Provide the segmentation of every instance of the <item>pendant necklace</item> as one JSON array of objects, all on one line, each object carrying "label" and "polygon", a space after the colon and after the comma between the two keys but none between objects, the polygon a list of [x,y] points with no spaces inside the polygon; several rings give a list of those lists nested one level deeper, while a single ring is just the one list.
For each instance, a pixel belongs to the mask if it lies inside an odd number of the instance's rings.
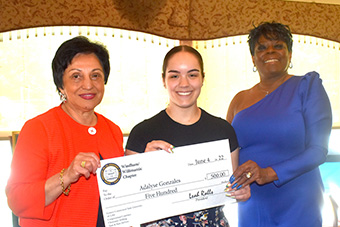
[{"label": "pendant necklace", "polygon": [[267,90],[262,87],[261,88],[261,83],[262,82],[258,83],[258,87],[261,91],[266,93],[265,96],[267,96],[269,94],[282,84],[288,79],[292,76],[289,76],[288,74],[284,76],[279,80],[273,83],[270,89],[271,90]]},{"label": "pendant necklace", "polygon": [[267,96],[270,92],[267,90],[263,89],[260,85],[260,84],[259,82],[258,87],[261,91],[266,93],[265,96]]}]

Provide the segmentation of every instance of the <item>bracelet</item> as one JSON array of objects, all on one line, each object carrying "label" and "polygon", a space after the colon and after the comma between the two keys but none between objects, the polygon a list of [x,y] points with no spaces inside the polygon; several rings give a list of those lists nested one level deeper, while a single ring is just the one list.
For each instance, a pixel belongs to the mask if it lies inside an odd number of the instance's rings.
[{"label": "bracelet", "polygon": [[60,173],[60,178],[59,176],[60,182],[60,184],[62,189],[63,195],[64,193],[67,197],[69,195],[70,189],[70,185],[65,189],[64,185],[63,176],[65,169],[63,168]]}]

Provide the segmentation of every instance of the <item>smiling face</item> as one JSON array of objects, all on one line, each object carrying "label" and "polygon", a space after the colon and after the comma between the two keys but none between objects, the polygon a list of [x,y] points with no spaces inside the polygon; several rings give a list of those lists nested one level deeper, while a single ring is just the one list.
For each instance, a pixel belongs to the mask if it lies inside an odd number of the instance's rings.
[{"label": "smiling face", "polygon": [[254,56],[252,56],[253,63],[257,68],[261,76],[267,77],[272,75],[277,76],[289,74],[287,72],[289,64],[291,60],[292,53],[288,51],[287,45],[284,41],[278,40],[271,40],[267,39],[262,35],[258,40],[258,41],[255,45],[255,49]]},{"label": "smiling face", "polygon": [[93,54],[78,54],[73,58],[71,62],[65,70],[63,77],[63,88],[59,88],[61,92],[66,95],[67,101],[63,105],[68,109],[77,112],[85,112],[94,111],[94,109],[101,101],[103,97],[104,93],[104,74],[103,69],[96,55],[92,53]]},{"label": "smiling face", "polygon": [[165,76],[163,80],[164,85],[168,92],[170,101],[169,106],[173,108],[175,107],[184,108],[197,107],[197,100],[200,94],[203,83],[203,73],[200,66],[199,62],[197,58],[194,54],[184,51],[180,51],[172,56],[169,60],[165,72]]}]

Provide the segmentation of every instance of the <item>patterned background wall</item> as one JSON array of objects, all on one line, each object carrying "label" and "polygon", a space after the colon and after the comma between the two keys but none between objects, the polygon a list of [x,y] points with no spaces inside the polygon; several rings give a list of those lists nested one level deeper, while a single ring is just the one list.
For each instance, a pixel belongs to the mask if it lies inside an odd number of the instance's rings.
[{"label": "patterned background wall", "polygon": [[169,38],[185,40],[203,40],[245,34],[252,28],[252,23],[257,24],[262,21],[276,21],[290,25],[293,33],[320,37],[334,41],[340,42],[340,5],[286,1],[280,0],[216,0],[212,1],[202,0],[89,0],[56,0],[52,1],[30,0],[0,0],[0,32],[33,27],[60,25],[89,25],[119,28],[145,32]]}]

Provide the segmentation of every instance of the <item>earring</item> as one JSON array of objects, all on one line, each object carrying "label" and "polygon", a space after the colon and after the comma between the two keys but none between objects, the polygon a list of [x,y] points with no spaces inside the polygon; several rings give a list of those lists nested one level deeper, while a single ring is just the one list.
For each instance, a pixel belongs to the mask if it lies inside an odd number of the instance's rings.
[{"label": "earring", "polygon": [[293,65],[291,61],[289,64],[289,68],[292,69],[293,67]]},{"label": "earring", "polygon": [[257,69],[255,65],[253,67],[253,72],[257,72]]},{"label": "earring", "polygon": [[66,95],[61,92],[59,92],[60,97],[60,101],[64,103],[68,100],[67,99]]}]

